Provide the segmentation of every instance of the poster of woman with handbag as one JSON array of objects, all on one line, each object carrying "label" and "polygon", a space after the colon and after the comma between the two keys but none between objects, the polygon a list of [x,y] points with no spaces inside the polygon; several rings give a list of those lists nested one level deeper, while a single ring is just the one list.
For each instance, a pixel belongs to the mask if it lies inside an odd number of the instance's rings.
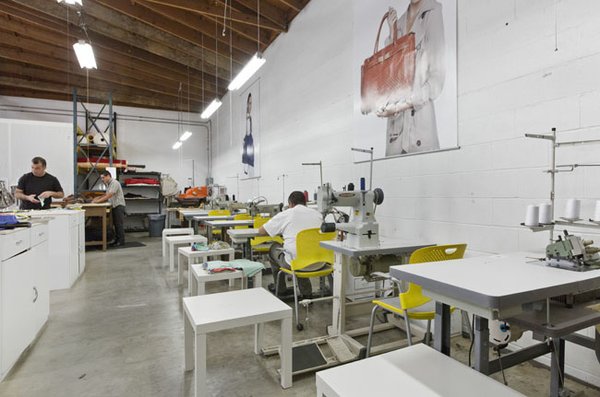
[{"label": "poster of woman with handbag", "polygon": [[[434,101],[441,95],[445,85],[447,67],[445,35],[442,4],[435,0],[406,0],[398,3],[407,5],[402,14],[398,19],[396,8],[389,6],[380,23],[373,55],[365,59],[361,68],[361,111],[363,115],[373,115],[386,121],[385,157],[400,155],[410,153],[440,150],[440,139]],[[389,28],[389,33],[383,44],[385,48],[379,49],[379,39],[384,24]]]},{"label": "poster of woman with handbag", "polygon": [[246,113],[245,134],[243,140],[242,156],[242,160],[244,175],[248,177],[254,177],[254,140],[252,134],[252,94],[248,92],[246,103]]}]

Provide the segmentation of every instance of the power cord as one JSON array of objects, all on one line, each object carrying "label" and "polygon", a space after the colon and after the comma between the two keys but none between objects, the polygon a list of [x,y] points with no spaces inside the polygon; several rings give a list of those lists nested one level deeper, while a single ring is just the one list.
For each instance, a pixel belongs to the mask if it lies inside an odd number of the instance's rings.
[{"label": "power cord", "polygon": [[468,356],[468,366],[471,367],[472,354],[472,350],[474,345],[474,335],[475,319],[475,315],[473,315],[473,317],[471,329],[471,335],[470,333],[471,338],[469,339],[471,339]]},{"label": "power cord", "polygon": [[501,345],[493,348],[497,353],[498,357],[498,360],[504,383],[507,387],[508,385],[507,381],[506,379],[504,370],[502,365],[501,350],[504,347],[506,347],[506,345]]}]

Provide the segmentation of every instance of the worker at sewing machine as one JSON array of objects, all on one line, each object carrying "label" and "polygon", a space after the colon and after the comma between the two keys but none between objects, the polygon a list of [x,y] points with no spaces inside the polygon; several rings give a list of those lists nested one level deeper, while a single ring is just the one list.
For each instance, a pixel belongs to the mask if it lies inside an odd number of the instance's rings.
[{"label": "worker at sewing machine", "polygon": [[20,209],[29,210],[50,209],[53,198],[64,198],[64,193],[59,181],[56,177],[46,172],[46,160],[41,157],[33,157],[31,167],[31,172],[23,175],[19,180],[15,195],[17,199],[21,200]]},{"label": "worker at sewing machine", "polygon": [[[288,204],[289,208],[284,211],[279,213],[258,229],[258,236],[273,236],[281,235],[284,240],[284,244],[272,243],[269,254],[274,280],[274,284],[269,286],[270,290],[274,291],[277,284],[277,278],[280,267],[291,268],[289,264],[296,256],[296,236],[300,231],[313,228],[319,228],[323,221],[322,215],[316,210],[306,207],[306,201],[304,193],[299,191],[293,191],[288,198]],[[312,287],[309,279],[298,278],[299,289],[302,296],[306,298],[311,296],[312,292]],[[315,271],[320,269],[326,264],[315,264],[303,269],[306,271]],[[284,277],[279,286],[280,295],[287,290]]]}]

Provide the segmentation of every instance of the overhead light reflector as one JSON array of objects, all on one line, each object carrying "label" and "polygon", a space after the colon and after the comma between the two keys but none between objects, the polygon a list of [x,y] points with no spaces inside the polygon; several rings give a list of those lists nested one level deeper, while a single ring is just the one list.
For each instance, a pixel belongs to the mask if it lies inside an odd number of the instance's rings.
[{"label": "overhead light reflector", "polygon": [[201,114],[200,118],[205,119],[209,119],[214,112],[222,105],[222,102],[218,99],[215,98]]},{"label": "overhead light reflector", "polygon": [[78,4],[76,5],[82,6],[82,0],[57,0],[58,3],[64,3],[69,5],[73,5]]},{"label": "overhead light reflector", "polygon": [[179,139],[179,141],[183,142],[190,138],[192,136],[192,132],[188,131],[185,131],[181,136]]},{"label": "overhead light reflector", "polygon": [[177,141],[172,147],[173,150],[177,150],[178,149],[182,146],[182,142],[181,141]]},{"label": "overhead light reflector", "polygon": [[73,45],[75,52],[81,68],[96,69],[97,67],[93,50],[91,45],[84,40],[80,40]]},{"label": "overhead light reflector", "polygon": [[236,90],[242,87],[262,66],[266,61],[260,53],[256,53],[238,74],[231,82],[227,88],[231,91]]}]

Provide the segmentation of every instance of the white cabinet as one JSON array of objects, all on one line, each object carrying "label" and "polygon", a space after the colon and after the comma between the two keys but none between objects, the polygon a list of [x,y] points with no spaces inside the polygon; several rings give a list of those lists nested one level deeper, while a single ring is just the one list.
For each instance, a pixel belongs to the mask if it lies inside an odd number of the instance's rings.
[{"label": "white cabinet", "polygon": [[49,254],[47,259],[49,275],[49,290],[66,289],[72,287],[80,275],[85,269],[85,212],[80,210],[49,210],[47,211],[34,211],[29,215],[33,218],[47,218],[49,222]]},{"label": "white cabinet", "polygon": [[35,338],[37,334],[47,320],[49,311],[48,270],[47,266],[48,246],[48,229],[46,225],[37,225],[29,229],[19,229],[9,232],[0,232],[0,380],[4,378],[21,354]]}]

